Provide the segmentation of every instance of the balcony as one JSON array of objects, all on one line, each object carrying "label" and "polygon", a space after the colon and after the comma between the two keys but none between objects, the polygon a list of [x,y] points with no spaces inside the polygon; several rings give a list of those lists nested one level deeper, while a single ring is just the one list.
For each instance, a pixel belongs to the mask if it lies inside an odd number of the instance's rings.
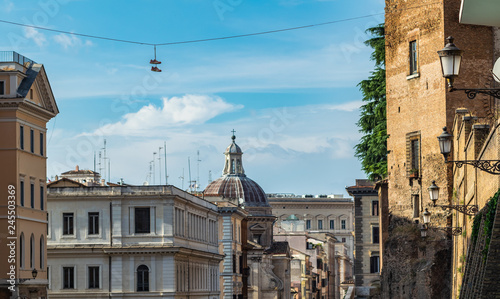
[{"label": "balcony", "polygon": [[35,63],[35,62],[20,54],[14,51],[0,51],[0,62],[14,62],[20,64],[24,66],[26,62],[27,63]]}]

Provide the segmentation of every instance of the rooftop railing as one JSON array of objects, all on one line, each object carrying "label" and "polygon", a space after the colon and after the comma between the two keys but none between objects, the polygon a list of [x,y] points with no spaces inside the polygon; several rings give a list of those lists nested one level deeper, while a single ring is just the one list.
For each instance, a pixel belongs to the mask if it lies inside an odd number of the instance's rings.
[{"label": "rooftop railing", "polygon": [[35,63],[34,61],[14,51],[0,51],[0,62],[15,62],[20,64],[23,65],[28,62],[31,64],[31,63]]}]

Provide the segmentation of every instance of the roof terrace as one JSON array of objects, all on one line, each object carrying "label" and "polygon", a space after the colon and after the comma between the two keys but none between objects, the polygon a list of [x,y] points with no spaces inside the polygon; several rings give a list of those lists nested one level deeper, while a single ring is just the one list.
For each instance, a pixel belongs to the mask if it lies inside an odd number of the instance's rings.
[{"label": "roof terrace", "polygon": [[14,51],[0,51],[0,62],[15,62],[24,66],[27,62],[31,64],[31,63],[35,63],[34,61]]}]

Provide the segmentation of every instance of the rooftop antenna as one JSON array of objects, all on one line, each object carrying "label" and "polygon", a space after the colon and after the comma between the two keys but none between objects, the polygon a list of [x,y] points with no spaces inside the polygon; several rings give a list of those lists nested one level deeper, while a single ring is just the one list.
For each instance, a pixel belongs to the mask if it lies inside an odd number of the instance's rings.
[{"label": "rooftop antenna", "polygon": [[197,190],[198,186],[199,181],[200,183],[199,172],[199,166],[201,161],[200,158],[200,153],[198,149],[197,154],[197,178],[195,188],[196,188],[195,191],[199,191]]},{"label": "rooftop antenna", "polygon": [[155,157],[157,153],[155,152],[153,152],[153,158],[152,162],[153,168],[153,185],[155,185],[156,184],[155,179]]},{"label": "rooftop antenna", "polygon": [[151,184],[152,174],[152,163],[155,161],[150,161],[149,164],[149,168],[148,179],[148,183]]},{"label": "rooftop antenna", "polygon": [[161,151],[163,147],[159,147],[158,155],[159,167],[159,184],[162,185],[161,180],[162,180],[161,169],[162,168],[161,163]]},{"label": "rooftop antenna", "polygon": [[180,179],[182,183],[181,185],[181,189],[184,190],[184,167],[182,173],[182,174],[183,175],[178,178]]},{"label": "rooftop antenna", "polygon": [[188,157],[188,165],[189,181],[189,189],[191,193],[192,191],[192,183],[193,181],[191,179],[191,174],[190,161],[190,157]]},{"label": "rooftop antenna", "polygon": [[166,140],[164,143],[164,153],[165,157],[164,155],[165,169],[165,180],[167,186],[168,184],[168,179],[167,162],[167,153]]},{"label": "rooftop antenna", "polygon": [[110,159],[108,158],[107,157],[108,161],[108,182],[112,181],[110,179]]},{"label": "rooftop antenna", "polygon": [[[106,179],[106,173],[108,177],[108,181],[110,181],[109,172],[110,174],[110,162],[108,156],[107,158],[106,145],[106,139],[104,139],[104,145],[100,152],[99,153],[99,171],[101,175],[102,178]],[[106,160],[108,160],[107,167],[108,165],[108,169],[106,169]],[[102,151],[102,155],[101,153]],[[103,171],[104,169],[104,173]]]},{"label": "rooftop antenna", "polygon": [[96,172],[96,153],[94,150],[94,164],[93,171]]},{"label": "rooftop antenna", "polygon": [[209,170],[208,175],[208,183],[209,185],[212,181],[212,175],[211,170]]}]

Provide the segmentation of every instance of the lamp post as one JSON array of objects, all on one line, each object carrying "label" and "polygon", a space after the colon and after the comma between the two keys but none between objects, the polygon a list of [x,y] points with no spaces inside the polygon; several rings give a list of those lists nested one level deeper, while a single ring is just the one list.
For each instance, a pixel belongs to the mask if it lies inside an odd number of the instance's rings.
[{"label": "lamp post", "polygon": [[500,89],[494,88],[486,88],[482,89],[472,88],[457,88],[453,87],[454,79],[458,77],[462,58],[463,51],[461,50],[453,43],[454,39],[450,36],[451,37],[446,38],[447,43],[443,49],[437,52],[439,56],[440,60],[443,77],[447,79],[448,85],[448,90],[451,92],[459,90],[465,91],[469,99],[474,99],[478,93],[485,94],[500,99]]},{"label": "lamp post", "polygon": [[453,135],[448,132],[445,126],[442,133],[437,137],[439,142],[440,150],[444,157],[446,163],[454,163],[459,169],[464,165],[470,165],[483,171],[496,175],[500,175],[500,160],[448,160],[448,157],[451,152],[451,147]]},{"label": "lamp post", "polygon": [[427,237],[427,234],[428,226],[430,222],[430,217],[431,213],[429,212],[427,208],[426,208],[424,212],[422,214],[423,220],[423,224],[421,228],[421,237],[423,238]]},{"label": "lamp post", "polygon": [[476,205],[437,205],[436,203],[439,197],[439,189],[440,189],[433,180],[431,185],[428,189],[430,198],[433,203],[433,207],[441,207],[443,210],[448,209],[453,209],[461,213],[468,215],[474,215],[478,210],[478,206]]}]

